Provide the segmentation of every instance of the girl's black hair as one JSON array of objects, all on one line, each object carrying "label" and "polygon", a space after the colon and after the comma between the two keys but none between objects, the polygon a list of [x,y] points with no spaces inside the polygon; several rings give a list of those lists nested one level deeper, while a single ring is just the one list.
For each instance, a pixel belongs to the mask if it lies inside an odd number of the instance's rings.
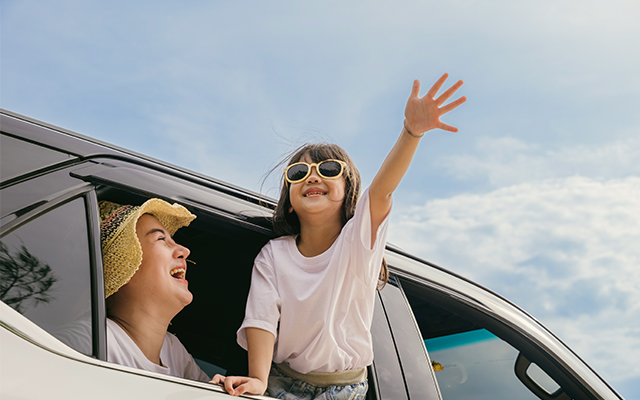
[{"label": "girl's black hair", "polygon": [[[343,174],[345,182],[345,195],[342,210],[342,227],[354,216],[357,201],[360,195],[361,187],[361,180],[359,172],[346,152],[339,145],[323,143],[304,144],[295,150],[273,169],[275,169],[286,163],[287,166],[300,161],[305,155],[309,157],[312,163],[317,163],[329,159],[343,160],[347,165]],[[289,212],[292,206],[290,201],[289,184],[282,175],[280,196],[273,217],[273,227],[277,236],[298,235],[300,232],[300,222],[295,211]],[[383,288],[388,280],[388,268],[384,258],[379,278],[380,282],[379,289]]]}]

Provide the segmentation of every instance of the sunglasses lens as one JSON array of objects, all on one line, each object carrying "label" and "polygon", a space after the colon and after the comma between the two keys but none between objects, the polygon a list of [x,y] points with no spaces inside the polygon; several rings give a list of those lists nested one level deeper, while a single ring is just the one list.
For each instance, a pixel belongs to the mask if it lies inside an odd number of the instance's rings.
[{"label": "sunglasses lens", "polygon": [[304,179],[307,174],[309,168],[307,165],[303,164],[297,164],[299,165],[294,165],[288,169],[287,173],[287,177],[289,180],[294,182],[297,181]]},{"label": "sunglasses lens", "polygon": [[340,175],[342,168],[341,164],[335,161],[324,161],[319,164],[318,169],[319,167],[319,172],[322,176],[330,178]]}]

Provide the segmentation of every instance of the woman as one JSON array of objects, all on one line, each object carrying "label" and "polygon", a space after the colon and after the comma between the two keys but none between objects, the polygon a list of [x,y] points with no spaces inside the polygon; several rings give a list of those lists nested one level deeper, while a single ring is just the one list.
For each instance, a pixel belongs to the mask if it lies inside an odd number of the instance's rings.
[{"label": "woman", "polygon": [[171,204],[159,199],[150,199],[140,206],[120,205],[105,201],[100,202],[101,232],[107,311],[107,358],[110,362],[183,378],[209,382],[209,377],[202,371],[175,335],[166,332],[170,322],[192,299],[186,278],[186,263],[189,250],[175,242],[171,236],[181,227],[186,226],[196,217],[179,204]]}]

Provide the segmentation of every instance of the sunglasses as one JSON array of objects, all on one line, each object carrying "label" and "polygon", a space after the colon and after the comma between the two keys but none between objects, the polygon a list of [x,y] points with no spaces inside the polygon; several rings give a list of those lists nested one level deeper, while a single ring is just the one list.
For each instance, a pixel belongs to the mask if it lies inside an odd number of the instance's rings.
[{"label": "sunglasses", "polygon": [[286,181],[290,183],[297,183],[306,179],[311,173],[311,169],[315,166],[319,176],[324,179],[337,179],[341,177],[347,164],[340,160],[331,159],[309,164],[305,162],[300,162],[289,165],[285,170],[284,173]]}]

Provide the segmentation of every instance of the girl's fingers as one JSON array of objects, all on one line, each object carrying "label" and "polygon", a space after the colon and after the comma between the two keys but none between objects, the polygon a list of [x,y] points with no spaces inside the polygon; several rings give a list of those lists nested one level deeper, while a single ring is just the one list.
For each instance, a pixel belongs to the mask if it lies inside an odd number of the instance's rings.
[{"label": "girl's fingers", "polygon": [[432,99],[435,98],[436,95],[448,77],[448,73],[444,73],[434,84],[430,89],[427,94],[428,97]]},{"label": "girl's fingers", "polygon": [[465,96],[463,96],[452,102],[440,108],[441,114],[441,115],[446,113],[456,108],[467,100]]},{"label": "girl's fingers", "polygon": [[439,106],[445,102],[447,100],[463,85],[463,81],[459,80],[435,100],[436,104]]},{"label": "girl's fingers", "polygon": [[421,85],[419,80],[415,79],[412,88],[411,97],[418,97]]},{"label": "girl's fingers", "polygon": [[458,130],[457,128],[441,122],[438,123],[438,128],[443,129],[441,130],[449,131],[454,133],[458,132]]},{"label": "girl's fingers", "polygon": [[236,395],[236,391],[234,387],[235,381],[230,380],[232,379],[227,378],[224,382],[224,387],[227,392],[228,393],[232,395]]}]

